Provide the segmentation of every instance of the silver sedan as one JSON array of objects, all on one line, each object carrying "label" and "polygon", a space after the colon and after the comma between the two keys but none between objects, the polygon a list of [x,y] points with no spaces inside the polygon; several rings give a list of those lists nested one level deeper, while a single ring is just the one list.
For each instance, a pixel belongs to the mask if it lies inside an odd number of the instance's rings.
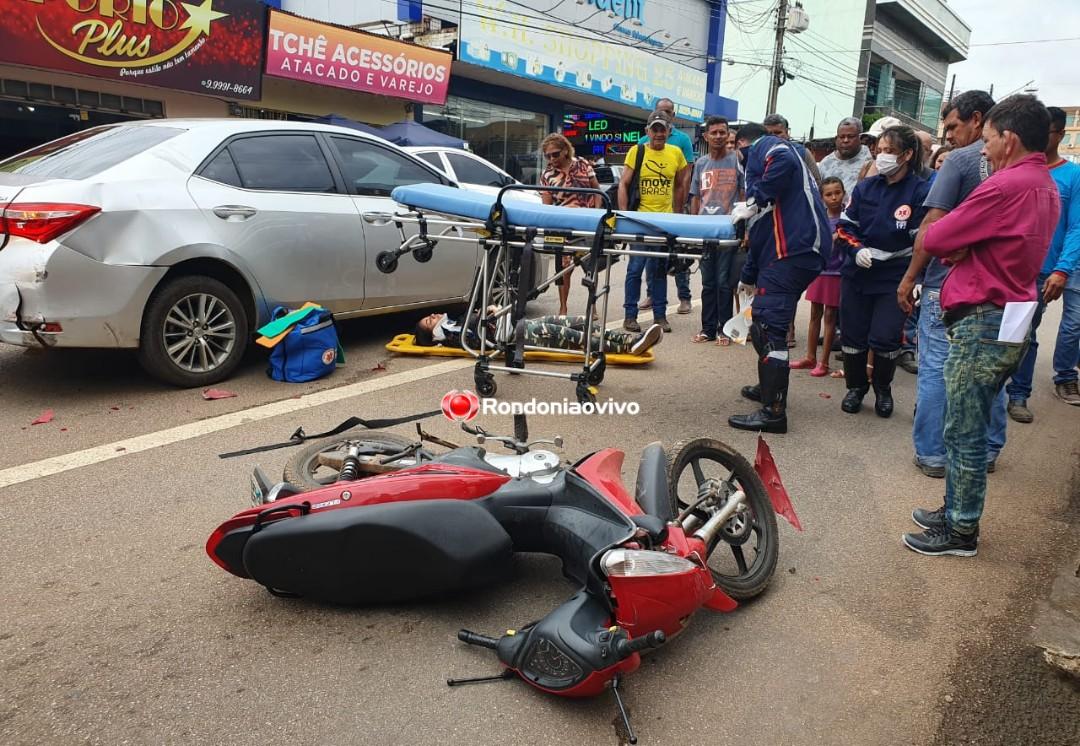
[{"label": "silver sedan", "polygon": [[454,184],[443,173],[386,141],[343,128],[319,124],[231,119],[227,120],[167,120],[111,125],[80,132],[0,162],[0,341],[22,346],[136,348],[144,369],[163,381],[180,386],[201,386],[224,379],[237,367],[253,331],[268,320],[276,306],[295,308],[314,300],[344,319],[462,301],[467,296],[477,267],[477,246],[458,242],[440,244],[429,262],[401,261],[393,274],[378,271],[377,254],[400,244],[396,226],[362,220],[365,213],[388,213],[399,207],[388,197],[395,186],[427,182]]}]

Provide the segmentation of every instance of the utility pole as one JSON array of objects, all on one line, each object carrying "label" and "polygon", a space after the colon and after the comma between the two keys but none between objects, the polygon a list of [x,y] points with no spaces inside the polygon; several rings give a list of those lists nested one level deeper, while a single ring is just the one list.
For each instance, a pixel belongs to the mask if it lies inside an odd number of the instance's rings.
[{"label": "utility pole", "polygon": [[772,73],[766,110],[765,114],[776,113],[778,90],[783,83],[782,59],[783,51],[783,44],[787,21],[788,0],[779,0],[774,53],[771,72]]},{"label": "utility pole", "polygon": [[956,74],[954,73],[951,80],[950,88],[948,98],[946,104],[950,103],[954,97],[955,89],[956,78]]}]

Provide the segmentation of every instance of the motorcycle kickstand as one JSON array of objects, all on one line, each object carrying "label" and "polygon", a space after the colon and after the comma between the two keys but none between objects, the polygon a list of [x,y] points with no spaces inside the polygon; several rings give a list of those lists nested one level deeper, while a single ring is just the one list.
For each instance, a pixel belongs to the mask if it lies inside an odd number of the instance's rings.
[{"label": "motorcycle kickstand", "polygon": [[517,676],[512,669],[508,668],[498,675],[469,678],[454,679],[449,677],[446,681],[447,685],[451,687],[469,684],[490,682],[513,679]]},{"label": "motorcycle kickstand", "polygon": [[629,744],[637,744],[637,737],[633,730],[629,717],[618,689],[621,679],[621,675],[617,674],[612,679],[611,690],[614,696],[617,707],[618,713],[622,720],[626,731],[627,739]]}]

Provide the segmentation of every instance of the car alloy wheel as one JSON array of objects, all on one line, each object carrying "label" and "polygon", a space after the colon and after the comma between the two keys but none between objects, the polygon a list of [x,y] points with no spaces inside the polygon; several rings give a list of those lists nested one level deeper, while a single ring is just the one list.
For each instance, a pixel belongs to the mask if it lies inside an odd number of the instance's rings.
[{"label": "car alloy wheel", "polygon": [[220,367],[228,358],[236,344],[236,321],[227,305],[220,299],[207,293],[196,293],[182,297],[170,308],[165,317],[162,331],[167,353],[176,366],[189,373],[207,373]]}]

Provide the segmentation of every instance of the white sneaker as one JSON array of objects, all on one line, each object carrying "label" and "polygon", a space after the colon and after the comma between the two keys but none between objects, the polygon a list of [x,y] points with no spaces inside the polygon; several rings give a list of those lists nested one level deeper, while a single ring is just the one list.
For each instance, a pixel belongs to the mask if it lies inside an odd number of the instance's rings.
[{"label": "white sneaker", "polygon": [[660,342],[663,337],[663,332],[662,327],[658,324],[651,324],[634,343],[630,350],[630,354],[635,355],[640,355]]}]

